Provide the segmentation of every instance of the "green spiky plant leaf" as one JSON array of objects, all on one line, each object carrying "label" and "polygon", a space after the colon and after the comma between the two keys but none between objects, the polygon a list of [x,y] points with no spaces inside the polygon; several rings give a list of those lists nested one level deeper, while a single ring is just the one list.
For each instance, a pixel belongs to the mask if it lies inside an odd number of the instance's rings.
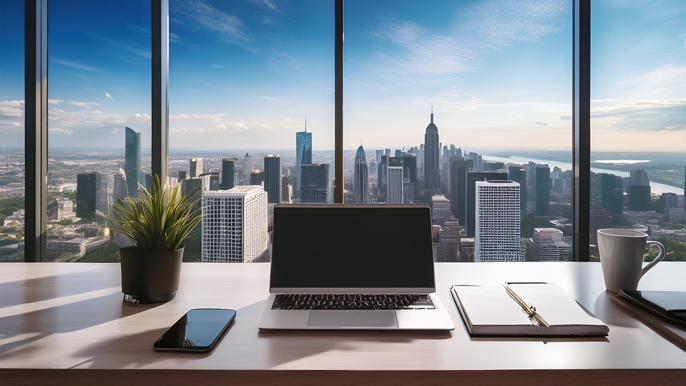
[{"label": "green spiky plant leaf", "polygon": [[143,252],[158,252],[178,250],[187,236],[201,222],[201,216],[195,208],[199,200],[191,200],[192,194],[185,195],[181,194],[180,183],[174,186],[166,185],[162,186],[159,177],[155,174],[150,192],[139,184],[139,200],[117,200],[114,204],[114,214],[108,217],[110,229],[121,233],[129,239]]}]

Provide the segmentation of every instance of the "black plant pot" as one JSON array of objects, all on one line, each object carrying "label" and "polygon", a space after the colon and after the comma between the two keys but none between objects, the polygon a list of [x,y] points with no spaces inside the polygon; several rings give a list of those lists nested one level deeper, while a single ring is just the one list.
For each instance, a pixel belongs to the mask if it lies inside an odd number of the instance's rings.
[{"label": "black plant pot", "polygon": [[122,291],[125,295],[125,300],[137,303],[158,303],[170,301],[175,298],[179,284],[184,247],[174,251],[157,252],[151,253],[141,251],[135,246],[120,249],[121,263]]}]

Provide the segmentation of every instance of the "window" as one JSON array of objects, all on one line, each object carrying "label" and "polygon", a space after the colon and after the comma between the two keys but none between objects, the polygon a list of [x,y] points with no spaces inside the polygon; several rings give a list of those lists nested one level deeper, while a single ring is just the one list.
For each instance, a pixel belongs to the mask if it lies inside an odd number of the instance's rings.
[{"label": "window", "polygon": [[[285,202],[333,202],[334,133],[334,0],[304,0],[292,2],[260,2],[189,0],[170,0],[170,126],[169,176],[181,182],[185,192],[203,192],[195,197],[217,196],[213,191],[231,191],[220,195],[226,204],[236,204],[231,208],[219,208],[206,197],[204,204],[203,222],[186,242],[184,261],[200,261],[205,257],[214,261],[270,261],[270,238],[264,238],[256,227],[270,229],[273,204]],[[203,250],[202,237],[228,239],[237,245],[237,250]],[[222,218],[209,217],[208,210],[217,210]],[[214,235],[202,227],[216,227],[221,230]],[[241,218],[249,219],[255,223],[245,225]]]},{"label": "window", "polygon": [[[346,202],[369,203],[429,203],[433,214],[434,256],[436,261],[554,261],[571,260],[571,177],[572,2],[568,0],[532,2],[516,1],[383,1],[345,0],[345,171]],[[494,184],[494,191],[476,189],[485,180],[512,180],[514,184]],[[513,223],[500,229],[492,229],[486,218],[509,218]],[[518,210],[501,202],[511,195],[512,185],[519,190]],[[507,257],[494,258],[489,248],[507,245]],[[494,233],[501,238],[490,242]]]},{"label": "window", "polygon": [[24,164],[25,160],[24,145],[24,23],[24,2],[15,0],[0,0],[0,262],[24,261],[24,231],[25,215],[24,211],[25,183]]},{"label": "window", "polygon": [[[592,163],[590,225],[591,237],[590,259],[598,260],[596,230],[607,227],[632,229],[648,233],[651,239],[660,241],[667,249],[666,260],[686,260],[686,221],[684,206],[686,155],[683,150],[686,139],[686,35],[683,28],[686,23],[686,3],[678,0],[654,2],[626,2],[592,1],[592,116],[591,159]],[[648,260],[655,258],[657,251],[650,250]]]},{"label": "window", "polygon": [[149,3],[134,0],[99,2],[83,0],[49,0],[49,115],[47,261],[64,261],[114,262],[119,260],[119,249],[129,243],[121,235],[112,233],[105,227],[104,215],[109,213],[114,200],[136,198],[138,184],[149,185],[150,171],[151,34],[150,28],[151,12]]}]

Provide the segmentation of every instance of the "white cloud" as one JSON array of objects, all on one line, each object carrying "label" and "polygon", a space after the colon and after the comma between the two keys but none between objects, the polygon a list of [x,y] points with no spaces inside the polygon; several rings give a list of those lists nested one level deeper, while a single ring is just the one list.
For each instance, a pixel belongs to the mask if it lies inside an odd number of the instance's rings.
[{"label": "white cloud", "polygon": [[278,8],[273,0],[250,0],[251,3],[254,3],[263,5],[274,11],[279,11],[279,8]]},{"label": "white cloud", "polygon": [[537,125],[545,126],[548,126],[548,123],[537,121],[534,123]]},{"label": "white cloud", "polygon": [[54,58],[50,58],[50,60],[58,64],[75,68],[89,71],[98,72],[101,71],[97,69],[90,66],[89,66],[75,62],[67,61],[59,59],[52,57]]},{"label": "white cloud", "polygon": [[65,102],[62,100],[55,100],[49,99],[49,104],[59,104]]},{"label": "white cloud", "polygon": [[223,38],[228,42],[238,43],[250,41],[247,35],[243,30],[243,23],[235,16],[219,10],[210,4],[205,0],[186,0],[186,1],[174,3],[177,8],[173,11],[179,11],[193,22],[188,24],[194,28],[200,28],[221,33]]},{"label": "white cloud", "polygon": [[57,134],[70,135],[74,132],[71,130],[64,129],[58,128],[49,128],[49,131],[54,133]]},{"label": "white cloud", "polygon": [[68,104],[71,105],[82,107],[91,108],[92,106],[101,105],[101,103],[95,102],[83,102],[73,101],[69,101]]},{"label": "white cloud", "polygon": [[120,130],[116,128],[112,128],[111,132],[113,133],[111,134],[117,134],[119,131]]},{"label": "white cloud", "polygon": [[224,117],[230,115],[230,113],[220,113],[218,114],[194,114],[190,115],[186,114],[178,114],[170,116],[170,120],[183,120],[194,119],[207,120],[215,122],[220,121]]},{"label": "white cloud", "polygon": [[0,126],[7,126],[16,127],[20,127],[22,126],[20,122],[14,121],[4,120],[0,120]]},{"label": "white cloud", "polygon": [[627,94],[641,98],[648,96],[656,97],[661,99],[677,97],[682,97],[686,88],[686,65],[678,65],[668,64],[655,69],[618,82],[617,86],[625,88]]},{"label": "white cloud", "polygon": [[214,64],[212,64],[211,67],[221,69],[225,67],[220,65]]},{"label": "white cloud", "polygon": [[151,120],[151,116],[146,113],[140,114],[142,113],[137,113],[133,115],[136,118],[140,120]]},{"label": "white cloud", "polygon": [[269,96],[260,96],[261,99],[273,101],[283,101],[285,100]]},{"label": "white cloud", "polygon": [[188,131],[188,129],[184,127],[180,128],[172,128],[171,131],[173,133],[187,133]]},{"label": "white cloud", "polygon": [[109,93],[107,92],[105,92],[105,96],[109,99],[113,99]]},{"label": "white cloud", "polygon": [[478,67],[481,56],[492,50],[499,50],[516,42],[530,42],[540,40],[543,36],[561,31],[565,24],[569,6],[565,0],[536,1],[526,0],[489,0],[477,3],[457,14],[452,27],[440,33],[434,33],[415,23],[400,21],[392,19],[381,23],[379,28],[371,32],[371,35],[393,43],[400,52],[391,54],[381,53],[381,58],[395,65],[405,72],[443,74],[449,74],[473,71]]}]

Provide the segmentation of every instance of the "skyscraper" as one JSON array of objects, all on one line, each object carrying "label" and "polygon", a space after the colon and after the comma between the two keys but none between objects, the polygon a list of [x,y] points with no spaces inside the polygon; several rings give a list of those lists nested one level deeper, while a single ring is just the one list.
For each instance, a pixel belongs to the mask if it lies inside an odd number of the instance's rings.
[{"label": "skyscraper", "polygon": [[476,205],[475,262],[498,261],[511,262],[522,261],[520,241],[520,187],[518,183],[513,181],[476,181]]},{"label": "skyscraper", "polygon": [[121,167],[118,172],[114,175],[113,196],[114,200],[120,199],[124,199],[128,197],[128,188],[126,176],[125,172]]},{"label": "skyscraper", "polygon": [[202,226],[202,262],[253,262],[267,250],[268,236],[268,212],[267,193],[259,186],[239,186],[227,191],[206,192],[202,200],[203,207]]},{"label": "skyscraper", "polygon": [[452,213],[457,219],[460,225],[465,226],[466,198],[467,191],[466,187],[467,171],[467,166],[464,158],[460,156],[458,157],[454,156],[450,158],[450,193],[452,208]]},{"label": "skyscraper", "polygon": [[190,178],[194,178],[198,177],[204,173],[203,160],[202,158],[194,158],[190,159],[190,169],[189,167],[190,172],[189,174]]},{"label": "skyscraper", "polygon": [[328,203],[330,200],[329,177],[329,164],[302,164],[301,167],[301,192],[300,203]]},{"label": "skyscraper", "polygon": [[284,175],[283,177],[282,175],[282,193],[281,202],[289,203],[291,202],[292,192],[292,187],[289,183],[289,177]]},{"label": "skyscraper", "polygon": [[379,165],[381,161],[381,158],[384,154],[383,150],[376,150],[375,154],[376,156],[375,161],[376,165]]},{"label": "skyscraper", "polygon": [[356,152],[354,170],[354,180],[353,187],[354,203],[369,203],[369,184],[368,167],[366,161],[366,155],[362,145],[360,145]]},{"label": "skyscraper", "polygon": [[247,153],[246,153],[242,161],[242,174],[246,176],[247,178],[253,172],[254,168],[254,160],[252,156]]},{"label": "skyscraper", "polygon": [[140,179],[141,173],[141,134],[136,132],[127,126],[125,129],[125,164],[124,169],[126,176],[129,197],[137,197],[138,185],[140,183],[145,183]]},{"label": "skyscraper", "polygon": [[451,219],[451,204],[449,200],[442,194],[440,194],[431,196],[432,225],[444,226],[445,221]]},{"label": "skyscraper", "polygon": [[268,154],[264,159],[265,172],[264,181],[264,189],[267,193],[268,203],[277,203],[281,202],[281,191],[282,187],[281,174],[281,160],[279,154]]},{"label": "skyscraper", "polygon": [[387,203],[392,204],[403,204],[403,166],[401,158],[393,157],[388,158],[387,183]]},{"label": "skyscraper", "polygon": [[466,222],[465,226],[467,237],[471,238],[475,237],[475,225],[476,207],[475,209],[476,200],[475,196],[476,190],[476,181],[502,181],[507,180],[507,173],[489,172],[467,172],[467,203]]},{"label": "skyscraper", "polygon": [[224,158],[222,161],[221,182],[220,186],[220,190],[227,190],[232,189],[235,185],[234,179],[235,169],[235,162],[233,158]]},{"label": "skyscraper", "polygon": [[509,175],[509,179],[516,182],[520,185],[520,209],[523,213],[527,211],[527,203],[528,199],[527,194],[527,170],[525,167],[517,165],[518,166],[509,166],[508,169]]},{"label": "skyscraper", "polygon": [[440,189],[439,158],[440,149],[439,146],[439,136],[437,127],[434,123],[434,119],[433,108],[432,108],[430,124],[427,126],[425,134],[424,159],[424,185],[425,189],[432,190]]},{"label": "skyscraper", "polygon": [[642,211],[647,211],[650,209],[651,197],[651,189],[649,180],[646,170],[638,169],[630,172],[628,192],[629,196],[629,210]]},{"label": "skyscraper", "polygon": [[532,238],[525,239],[526,253],[526,261],[572,261],[572,248],[570,244],[564,241],[563,232],[555,228],[535,228]]},{"label": "skyscraper", "polygon": [[535,170],[536,172],[536,216],[549,216],[550,196],[550,169],[548,165],[537,165]]},{"label": "skyscraper", "polygon": [[263,171],[258,169],[251,172],[249,178],[249,184],[252,185],[262,185],[265,179],[263,178],[265,177]]},{"label": "skyscraper", "polygon": [[299,194],[301,185],[301,164],[312,164],[312,133],[307,133],[306,120],[305,122],[305,131],[296,133],[296,163],[295,167],[296,183],[295,191]]},{"label": "skyscraper", "polygon": [[81,173],[77,174],[77,207],[76,212],[78,217],[93,218],[96,212],[96,209],[100,209],[101,206],[98,201],[102,199],[99,193],[101,189],[101,174],[98,172],[91,172],[89,173]]},{"label": "skyscraper", "polygon": [[179,170],[178,172],[177,179],[179,182],[185,180],[187,177],[187,172],[184,170]]}]

